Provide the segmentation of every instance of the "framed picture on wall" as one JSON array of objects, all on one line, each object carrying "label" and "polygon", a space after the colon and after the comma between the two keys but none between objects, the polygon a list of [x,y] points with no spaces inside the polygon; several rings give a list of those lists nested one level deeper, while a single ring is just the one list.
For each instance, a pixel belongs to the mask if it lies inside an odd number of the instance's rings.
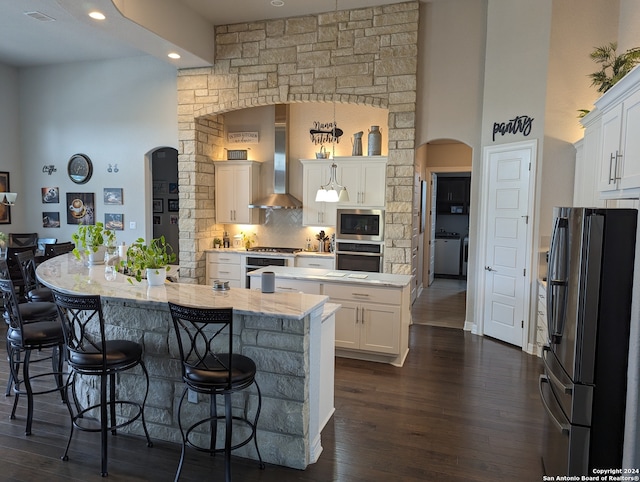
[{"label": "framed picture on wall", "polygon": [[164,200],[159,198],[154,198],[153,201],[153,213],[163,213],[164,211]]},{"label": "framed picture on wall", "polygon": [[[11,224],[11,212],[10,207],[5,205],[0,202],[0,224]],[[0,192],[10,192],[9,177],[9,172],[0,172]]]},{"label": "framed picture on wall", "polygon": [[169,199],[168,202],[168,211],[171,212],[175,212],[179,211],[179,203],[178,199]]},{"label": "framed picture on wall", "polygon": [[169,194],[178,194],[179,190],[178,189],[178,183],[174,183],[170,182],[169,185]]},{"label": "framed picture on wall", "polygon": [[60,212],[42,212],[42,228],[60,228]]},{"label": "framed picture on wall", "polygon": [[153,218],[153,224],[156,225],[160,225],[161,223],[161,216],[158,216],[154,215]]},{"label": "framed picture on wall", "polygon": [[178,223],[179,218],[178,215],[173,214],[171,215],[170,216],[170,224],[173,225],[177,225]]},{"label": "framed picture on wall", "polygon": [[103,197],[104,195],[104,205],[123,205],[123,188],[104,188]]},{"label": "framed picture on wall", "polygon": [[160,195],[167,194],[168,192],[168,182],[163,180],[156,180],[158,181],[153,181],[153,194],[156,195]]},{"label": "framed picture on wall", "polygon": [[59,187],[41,187],[42,199],[42,203],[60,203],[59,194]]},{"label": "framed picture on wall", "polygon": [[116,214],[117,213],[105,213],[105,228],[112,230],[124,230],[124,223],[123,219],[124,215],[120,213]]},{"label": "framed picture on wall", "polygon": [[95,224],[95,206],[94,193],[66,193],[67,207],[67,224],[84,224],[91,225]]}]

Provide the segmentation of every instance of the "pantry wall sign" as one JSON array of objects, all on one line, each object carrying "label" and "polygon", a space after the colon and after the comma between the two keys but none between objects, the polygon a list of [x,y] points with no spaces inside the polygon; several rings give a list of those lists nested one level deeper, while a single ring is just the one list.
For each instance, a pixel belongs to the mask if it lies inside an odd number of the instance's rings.
[{"label": "pantry wall sign", "polygon": [[526,137],[531,133],[532,125],[534,118],[524,115],[522,116],[517,116],[505,122],[494,122],[493,129],[493,141],[497,140],[495,135],[499,134],[503,136],[506,134],[514,134],[521,133]]}]

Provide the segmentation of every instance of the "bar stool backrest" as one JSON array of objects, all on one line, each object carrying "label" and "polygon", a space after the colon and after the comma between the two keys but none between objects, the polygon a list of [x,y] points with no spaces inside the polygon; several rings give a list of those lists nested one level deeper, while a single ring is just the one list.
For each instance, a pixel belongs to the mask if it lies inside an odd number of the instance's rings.
[{"label": "bar stool backrest", "polygon": [[11,328],[18,330],[22,330],[22,321],[23,321],[18,308],[18,300],[12,280],[5,278],[0,278],[0,294],[4,307],[4,316],[5,320]]},{"label": "bar stool backrest", "polygon": [[[101,305],[100,295],[69,295],[53,290],[53,294],[63,325],[68,364],[84,373],[103,372],[107,370],[107,358],[104,348],[106,342],[104,320]],[[93,368],[87,361],[94,361]],[[80,365],[76,363],[82,361]]]},{"label": "bar stool backrest", "polygon": [[22,252],[16,253],[16,259],[22,274],[23,280],[24,280],[25,290],[27,292],[40,287],[36,274],[35,257],[32,251],[28,250]]},{"label": "bar stool backrest", "polygon": [[233,362],[233,308],[202,309],[186,307],[169,303],[170,310],[176,334],[182,365],[182,377],[186,384],[190,386],[191,376],[196,370],[220,371],[220,376],[211,388],[215,390],[231,390],[232,386]]}]

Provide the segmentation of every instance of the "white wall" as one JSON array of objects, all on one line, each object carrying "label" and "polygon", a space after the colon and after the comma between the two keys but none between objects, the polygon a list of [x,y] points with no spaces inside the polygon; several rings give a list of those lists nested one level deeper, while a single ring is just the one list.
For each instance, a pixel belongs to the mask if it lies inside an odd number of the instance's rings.
[{"label": "white wall", "polygon": [[11,224],[0,224],[0,231],[5,233],[14,232],[25,232],[23,200],[22,175],[20,168],[20,154],[18,121],[20,117],[18,101],[18,70],[13,68],[0,64],[0,126],[3,126],[0,130],[0,171],[9,172],[9,179],[11,191],[19,194],[17,206],[11,208]]},{"label": "white wall", "polygon": [[[20,205],[26,218],[24,228],[38,232],[41,236],[69,240],[77,226],[66,224],[66,192],[94,192],[96,199],[96,220],[104,221],[104,212],[124,213],[125,230],[118,233],[117,239],[128,244],[135,239],[146,235],[145,225],[151,225],[149,200],[145,197],[145,187],[150,175],[150,167],[145,155],[158,147],[177,147],[177,94],[175,69],[167,64],[147,56],[133,58],[95,62],[85,62],[20,70],[19,76],[20,90],[19,96],[20,114],[21,161],[23,181],[20,196]],[[68,159],[75,153],[84,153],[93,160],[94,176],[85,185],[76,185],[69,180],[66,169]],[[123,206],[104,206],[103,201],[103,188],[123,187]],[[61,204],[41,204],[41,186],[60,187]],[[61,228],[43,228],[40,221],[42,211],[60,211]],[[55,164],[57,171],[50,176],[42,172],[43,164]],[[108,164],[118,164],[119,172],[107,173]],[[138,223],[136,229],[128,229],[131,221]]]}]

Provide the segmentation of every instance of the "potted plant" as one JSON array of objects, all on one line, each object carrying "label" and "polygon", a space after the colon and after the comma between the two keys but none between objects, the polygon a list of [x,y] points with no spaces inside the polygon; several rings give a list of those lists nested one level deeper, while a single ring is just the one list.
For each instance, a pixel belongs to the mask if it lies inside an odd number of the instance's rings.
[{"label": "potted plant", "polygon": [[76,233],[72,233],[72,241],[76,244],[72,252],[80,260],[83,254],[88,257],[88,261],[90,265],[101,264],[104,262],[105,252],[109,249],[116,250],[116,239],[115,232],[104,228],[103,222],[97,222],[93,225],[79,225]]},{"label": "potted plant", "polygon": [[[143,238],[139,238],[131,245],[127,251],[127,266],[130,275],[134,277],[137,281],[141,281],[144,273],[150,286],[158,286],[163,284],[170,264],[176,262],[176,255],[171,246],[166,241],[164,235],[159,238],[152,239],[150,243],[146,244]],[[132,283],[131,279],[128,280]]]},{"label": "potted plant", "polygon": [[218,249],[219,248],[222,246],[222,240],[220,238],[216,237],[215,239],[214,237],[214,248]]}]

